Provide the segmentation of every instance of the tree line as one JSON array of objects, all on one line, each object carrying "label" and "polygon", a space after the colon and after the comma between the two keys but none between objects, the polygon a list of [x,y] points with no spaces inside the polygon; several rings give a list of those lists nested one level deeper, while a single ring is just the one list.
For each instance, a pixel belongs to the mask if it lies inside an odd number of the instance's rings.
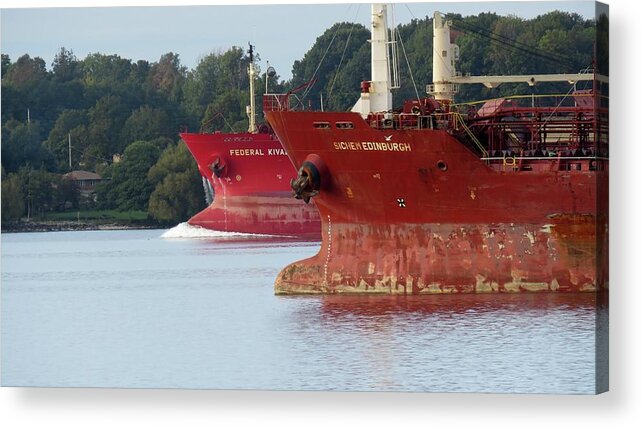
[{"label": "tree line", "polygon": [[[155,62],[126,59],[114,54],[93,53],[79,60],[69,48],[61,47],[49,68],[43,59],[25,54],[14,61],[2,53],[2,144],[2,221],[67,209],[92,208],[147,211],[154,221],[167,224],[183,221],[204,207],[203,189],[196,165],[178,135],[181,130],[236,132],[248,128],[245,107],[248,103],[248,53],[241,46],[207,54],[191,71],[182,65],[178,53],[168,52]],[[597,39],[597,50],[608,48],[607,33],[608,21],[585,19],[578,15],[555,11],[530,20],[488,13],[472,16],[449,15],[461,53],[460,72],[475,74],[574,73],[592,64]],[[370,78],[369,30],[359,24],[339,22],[321,34],[303,58],[293,63],[291,80],[283,81],[278,75],[269,79],[270,92],[285,92],[313,79],[315,83],[300,94],[300,101],[308,106],[337,110],[349,109],[358,97],[360,81]],[[432,83],[432,17],[424,17],[399,26],[401,77],[403,85],[394,96],[398,103],[425,93],[425,83]],[[61,178],[63,174],[76,169],[94,171],[107,179],[98,188],[96,201],[79,198],[77,189]],[[483,99],[525,89],[506,85],[494,90],[469,85],[458,94],[461,99]],[[608,61],[598,65],[602,74],[608,74]],[[256,85],[264,88],[266,75],[262,73]]]}]

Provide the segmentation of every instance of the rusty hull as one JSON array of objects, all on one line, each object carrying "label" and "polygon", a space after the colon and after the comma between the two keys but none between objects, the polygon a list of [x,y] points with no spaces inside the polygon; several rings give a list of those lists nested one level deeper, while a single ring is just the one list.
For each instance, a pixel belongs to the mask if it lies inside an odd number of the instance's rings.
[{"label": "rusty hull", "polygon": [[553,216],[549,224],[531,225],[502,224],[490,225],[469,224],[447,225],[433,224],[373,225],[324,222],[322,247],[316,256],[287,266],[280,274],[275,283],[276,294],[439,294],[462,293],[569,292],[595,291],[609,287],[607,283],[598,281],[597,272],[595,220],[589,216]]},{"label": "rusty hull", "polygon": [[[267,111],[266,116],[295,165],[314,164],[320,178],[318,194],[312,197],[321,215],[322,227],[322,246],[317,256],[288,265],[275,280],[275,292],[279,294],[319,293],[386,293],[390,294],[595,291],[608,289],[608,159],[601,159],[598,167],[591,168],[589,159],[580,159],[576,168],[563,168],[558,158],[532,159],[528,169],[481,159],[445,130],[373,129],[354,113]],[[354,124],[349,130],[333,124],[346,122]],[[329,123],[330,127],[317,127],[318,123]]]}]

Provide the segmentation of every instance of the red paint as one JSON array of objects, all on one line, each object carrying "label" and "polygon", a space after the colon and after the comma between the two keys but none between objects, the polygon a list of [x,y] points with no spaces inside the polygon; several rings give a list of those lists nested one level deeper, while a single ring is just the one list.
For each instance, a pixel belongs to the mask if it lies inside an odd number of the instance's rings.
[{"label": "red paint", "polygon": [[296,172],[278,139],[269,133],[235,133],[231,134],[217,133],[212,134],[182,133],[181,137],[185,142],[197,162],[201,175],[207,179],[214,190],[215,197],[213,203],[205,209],[191,218],[187,223],[214,230],[246,233],[293,236],[318,239],[321,227],[317,211],[313,205],[302,204],[292,198],[290,180],[296,176]]},{"label": "red paint", "polygon": [[[452,116],[434,113],[424,118],[436,129],[419,129],[421,118],[401,112],[391,124],[374,114],[364,120],[358,113],[302,112],[281,110],[267,111],[265,115],[297,168],[310,159],[318,159],[324,172],[318,193],[313,196],[323,223],[321,251],[315,257],[288,265],[280,274],[275,285],[277,293],[398,293],[402,294],[543,291],[593,291],[608,287],[608,160],[606,156],[608,127],[603,110],[577,117],[578,109],[554,112],[561,116],[542,124],[537,111],[520,110],[519,127],[510,129],[500,117],[508,112],[497,107],[482,119],[471,114],[467,119],[468,127],[484,138],[485,154],[470,142]],[[528,138],[517,153],[512,139]],[[329,127],[319,128],[318,123],[328,123]],[[573,153],[582,148],[581,157]]]}]

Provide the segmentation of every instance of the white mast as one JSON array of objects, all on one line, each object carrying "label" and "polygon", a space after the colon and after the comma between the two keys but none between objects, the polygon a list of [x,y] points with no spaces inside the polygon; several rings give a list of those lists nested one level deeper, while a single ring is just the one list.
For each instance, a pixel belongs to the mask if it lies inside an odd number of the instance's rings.
[{"label": "white mast", "polygon": [[436,100],[448,103],[453,101],[454,95],[458,92],[459,84],[482,84],[489,88],[497,87],[502,83],[526,83],[532,86],[540,82],[567,82],[572,84],[578,81],[598,80],[602,82],[608,82],[608,77],[590,73],[568,74],[545,74],[523,75],[491,76],[463,76],[456,72],[455,62],[459,60],[459,46],[450,42],[450,21],[444,21],[440,13],[436,11],[433,16],[433,84],[427,86],[427,92],[434,96]]},{"label": "white mast", "polygon": [[428,92],[434,96],[436,100],[443,101],[453,101],[454,94],[458,92],[458,86],[452,83],[453,78],[456,76],[455,63],[459,58],[459,47],[450,41],[450,22],[443,20],[439,12],[435,12],[433,16],[433,85],[429,85]]},{"label": "white mast", "polygon": [[372,4],[371,9],[371,81],[362,83],[362,88],[361,97],[357,102],[352,109],[353,112],[359,112],[364,118],[371,112],[386,112],[392,109],[392,99],[388,47],[387,6],[382,4]]},{"label": "white mast", "polygon": [[249,51],[250,61],[248,71],[249,78],[250,100],[250,105],[246,109],[249,120],[248,132],[253,133],[257,132],[256,120],[255,97],[254,84],[255,76],[259,73],[254,63],[253,52],[253,46],[249,43]]}]

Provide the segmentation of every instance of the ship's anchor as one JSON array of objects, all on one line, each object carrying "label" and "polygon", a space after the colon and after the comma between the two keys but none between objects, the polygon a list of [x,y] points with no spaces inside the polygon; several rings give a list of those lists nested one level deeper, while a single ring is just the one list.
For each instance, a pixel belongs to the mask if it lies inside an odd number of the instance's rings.
[{"label": "ship's anchor", "polygon": [[220,156],[215,159],[215,160],[210,166],[210,168],[213,172],[216,177],[219,178],[222,176],[226,165],[225,164],[221,162],[221,160]]},{"label": "ship's anchor", "polygon": [[303,199],[306,204],[309,203],[311,197],[318,195],[320,186],[320,175],[316,166],[311,162],[305,161],[298,171],[297,178],[291,180],[291,187],[294,193],[293,194],[296,199]]}]

